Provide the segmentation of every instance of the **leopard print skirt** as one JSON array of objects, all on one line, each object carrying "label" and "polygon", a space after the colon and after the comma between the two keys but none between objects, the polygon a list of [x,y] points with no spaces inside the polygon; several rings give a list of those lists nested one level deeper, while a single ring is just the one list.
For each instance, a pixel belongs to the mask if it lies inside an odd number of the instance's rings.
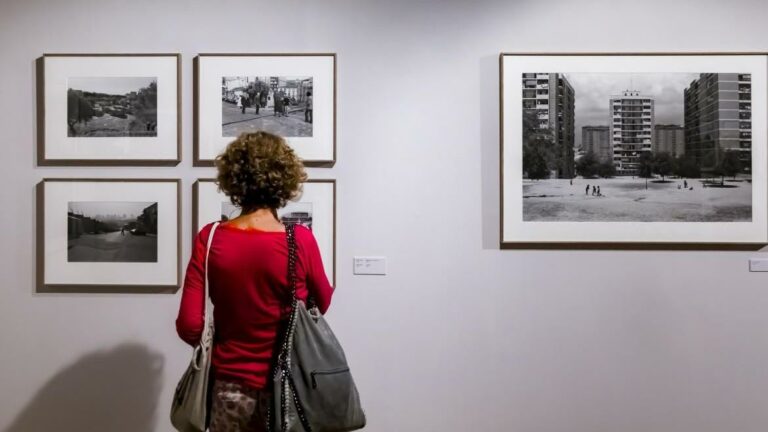
[{"label": "leopard print skirt", "polygon": [[267,432],[266,421],[268,407],[271,402],[271,395],[268,391],[252,389],[238,383],[216,380],[213,387],[210,432]]}]

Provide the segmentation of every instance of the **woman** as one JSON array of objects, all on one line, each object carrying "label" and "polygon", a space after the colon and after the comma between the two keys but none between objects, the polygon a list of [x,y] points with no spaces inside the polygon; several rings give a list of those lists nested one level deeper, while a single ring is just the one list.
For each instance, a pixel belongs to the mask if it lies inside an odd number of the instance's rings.
[{"label": "woman", "polygon": [[[277,210],[299,194],[301,185],[306,178],[302,163],[281,137],[264,132],[242,134],[216,160],[218,186],[243,213],[239,216],[220,224],[213,237],[208,264],[209,290],[214,309],[215,336],[212,355],[213,401],[210,431],[237,430],[243,432],[265,430],[266,410],[270,402],[269,375],[276,346],[280,343],[278,333],[290,312],[290,288],[288,282],[288,251],[285,228],[277,217]],[[179,313],[176,323],[179,336],[190,345],[198,345],[203,331],[205,299],[205,261],[206,243],[213,224],[207,224],[196,237],[186,274]],[[322,314],[328,309],[333,290],[325,274],[317,243],[309,229],[296,225],[295,230],[297,249],[297,298],[305,300],[311,295]]]}]

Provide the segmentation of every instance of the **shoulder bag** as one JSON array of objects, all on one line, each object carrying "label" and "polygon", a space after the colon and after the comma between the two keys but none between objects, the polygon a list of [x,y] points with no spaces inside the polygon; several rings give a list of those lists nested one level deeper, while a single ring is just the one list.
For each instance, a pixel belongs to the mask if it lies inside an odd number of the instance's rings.
[{"label": "shoulder bag", "polygon": [[209,422],[210,403],[209,392],[210,369],[214,330],[214,325],[212,315],[212,308],[209,297],[208,266],[208,258],[214,234],[219,224],[217,221],[212,227],[208,237],[205,258],[205,295],[204,330],[199,344],[194,348],[190,364],[176,387],[171,409],[171,423],[178,432],[205,432]]},{"label": "shoulder bag", "polygon": [[292,306],[288,324],[272,376],[273,400],[267,415],[268,430],[275,432],[344,432],[363,428],[367,423],[360,399],[342,348],[323,316],[315,306],[309,309],[296,296],[296,243],[293,225],[287,225],[286,230],[289,250],[288,269],[288,279],[292,292]]}]

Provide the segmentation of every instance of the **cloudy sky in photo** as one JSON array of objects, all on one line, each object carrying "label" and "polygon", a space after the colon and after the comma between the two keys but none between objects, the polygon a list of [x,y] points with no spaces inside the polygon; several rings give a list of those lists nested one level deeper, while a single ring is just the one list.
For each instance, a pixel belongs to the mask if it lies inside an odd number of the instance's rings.
[{"label": "cloudy sky in photo", "polygon": [[151,202],[99,201],[73,201],[68,203],[68,211],[89,217],[107,216],[116,215],[126,215],[126,217],[134,218],[141,214],[145,208],[151,206],[155,202]]},{"label": "cloudy sky in photo", "polygon": [[625,90],[638,91],[643,96],[648,96],[654,99],[655,119],[655,124],[683,124],[683,92],[693,80],[699,77],[697,73],[563,73],[575,90],[575,143],[577,147],[581,145],[581,126],[609,126],[609,101],[612,95],[621,95]]},{"label": "cloudy sky in photo", "polygon": [[71,89],[113,95],[124,95],[133,91],[138,91],[143,88],[147,87],[153,82],[157,82],[157,77],[69,77],[67,86]]}]

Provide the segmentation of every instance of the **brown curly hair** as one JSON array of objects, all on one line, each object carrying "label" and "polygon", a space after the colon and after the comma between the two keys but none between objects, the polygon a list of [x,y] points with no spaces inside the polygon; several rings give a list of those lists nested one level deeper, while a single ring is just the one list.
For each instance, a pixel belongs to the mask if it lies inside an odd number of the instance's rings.
[{"label": "brown curly hair", "polygon": [[233,204],[240,207],[245,213],[264,208],[273,209],[284,207],[288,201],[297,197],[301,192],[301,187],[307,176],[302,162],[282,137],[262,131],[251,133],[244,133],[228,145],[224,152],[216,157],[215,162],[218,171],[217,178],[218,189],[228,196]]}]

